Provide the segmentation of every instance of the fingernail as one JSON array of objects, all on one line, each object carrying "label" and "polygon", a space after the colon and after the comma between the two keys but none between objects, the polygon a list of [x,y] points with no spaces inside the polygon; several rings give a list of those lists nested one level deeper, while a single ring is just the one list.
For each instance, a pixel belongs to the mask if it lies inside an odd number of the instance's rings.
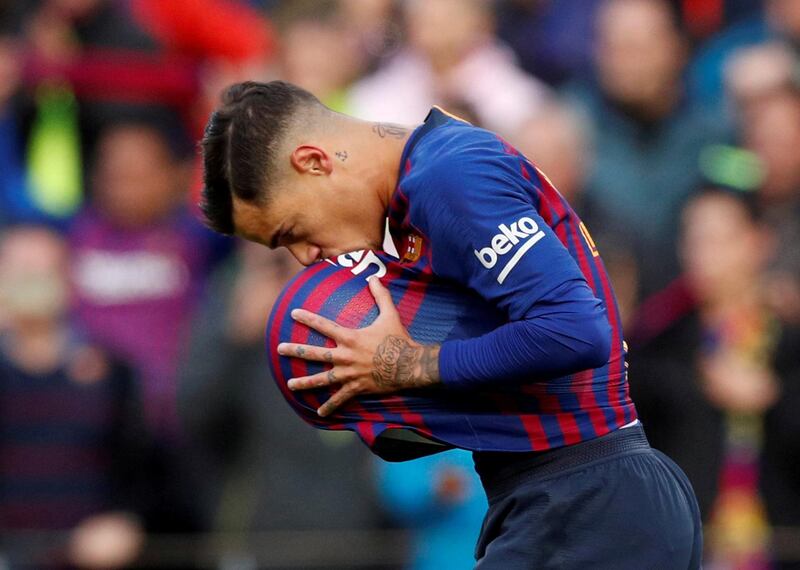
[{"label": "fingernail", "polygon": [[322,417],[323,416],[322,409],[323,408],[319,408],[317,411],[317,414]]},{"label": "fingernail", "polygon": [[282,343],[277,346],[277,350],[278,354],[282,355],[285,354],[286,348],[285,344]]},{"label": "fingernail", "polygon": [[299,314],[299,310],[297,309],[295,309],[291,311],[291,316],[294,320],[295,319],[297,318]]},{"label": "fingernail", "polygon": [[294,380],[290,380],[287,382],[287,386],[290,390],[294,390],[295,388],[296,382],[295,384]]}]

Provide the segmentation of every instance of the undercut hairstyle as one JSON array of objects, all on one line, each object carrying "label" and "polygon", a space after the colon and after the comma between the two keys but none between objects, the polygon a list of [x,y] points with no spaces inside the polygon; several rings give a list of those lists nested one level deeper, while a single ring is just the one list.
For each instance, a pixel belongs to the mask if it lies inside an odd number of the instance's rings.
[{"label": "undercut hairstyle", "polygon": [[263,204],[268,200],[268,189],[275,178],[277,153],[291,125],[300,112],[314,106],[325,108],[314,95],[290,83],[279,81],[264,83],[249,81],[232,85],[223,94],[221,105],[212,113],[206,126],[201,146],[204,164],[204,185],[200,207],[207,226],[220,233],[230,235],[235,231],[233,219],[233,197],[249,202]]}]

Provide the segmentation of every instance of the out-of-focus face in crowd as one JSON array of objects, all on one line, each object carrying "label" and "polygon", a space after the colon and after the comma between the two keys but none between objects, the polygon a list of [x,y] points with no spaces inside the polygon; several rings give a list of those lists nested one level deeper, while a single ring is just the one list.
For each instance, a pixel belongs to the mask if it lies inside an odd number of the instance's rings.
[{"label": "out-of-focus face in crowd", "polygon": [[487,40],[492,32],[493,26],[491,3],[485,0],[409,0],[405,5],[405,20],[410,46],[425,56],[436,70],[444,71],[461,61],[473,46]]},{"label": "out-of-focus face in crowd", "polygon": [[730,57],[724,69],[726,91],[731,99],[742,122],[752,120],[748,115],[752,106],[757,106],[762,99],[779,90],[789,88],[793,80],[795,61],[795,55],[789,46],[779,42],[772,42],[737,51]]},{"label": "out-of-focus face in crowd", "polygon": [[769,203],[785,203],[798,198],[800,194],[800,120],[800,95],[793,90],[785,89],[761,98],[757,103],[750,105],[743,128],[745,145],[759,156],[763,163],[766,177],[759,192],[762,199]]},{"label": "out-of-focus face in crowd", "polygon": [[800,38],[800,3],[796,0],[767,0],[765,7],[769,18],[774,26],[782,30],[791,37],[796,38]]},{"label": "out-of-focus face in crowd", "polygon": [[608,96],[619,103],[645,114],[660,114],[663,105],[668,105],[666,112],[673,105],[672,101],[680,89],[680,76],[685,60],[684,43],[675,26],[675,22],[668,6],[660,0],[611,0],[603,6],[598,15],[597,63],[599,79],[602,87]]},{"label": "out-of-focus face in crowd", "polygon": [[350,32],[338,18],[332,16],[325,18],[300,18],[288,25],[283,33],[282,58],[283,73],[286,79],[310,91],[324,100],[332,93],[345,87],[356,78],[361,70],[362,58],[358,49],[357,37]]},{"label": "out-of-focus face in crowd", "polygon": [[33,53],[52,61],[65,62],[77,56],[80,51],[80,45],[77,41],[74,27],[77,22],[91,18],[108,0],[44,0],[36,5],[36,9],[27,20],[25,25],[26,47]]},{"label": "out-of-focus face in crowd", "polygon": [[355,29],[366,29],[378,27],[384,25],[387,19],[391,17],[394,1],[392,0],[341,0],[339,3],[342,14]]},{"label": "out-of-focus face in crowd", "polygon": [[523,126],[512,140],[519,150],[539,167],[552,181],[562,195],[572,203],[578,204],[587,171],[589,154],[587,135],[580,116],[573,110],[561,104],[553,103],[545,107]]},{"label": "out-of-focus face in crowd", "polygon": [[185,186],[186,170],[174,157],[167,143],[156,129],[141,125],[130,124],[111,127],[101,136],[98,147],[94,176],[95,202],[99,209],[116,224],[123,227],[141,227],[159,220],[172,211],[178,204]]},{"label": "out-of-focus face in crowd", "polygon": [[67,250],[61,238],[48,230],[34,227],[22,227],[9,230],[0,238],[0,312],[11,327],[49,323],[60,319],[65,313],[68,306],[69,290],[67,271]]},{"label": "out-of-focus face in crowd", "polygon": [[740,200],[721,191],[712,191],[701,194],[689,202],[683,212],[680,251],[686,277],[699,300],[704,304],[731,303],[759,283],[760,273],[768,259],[771,241],[765,229],[755,221],[745,206]]}]

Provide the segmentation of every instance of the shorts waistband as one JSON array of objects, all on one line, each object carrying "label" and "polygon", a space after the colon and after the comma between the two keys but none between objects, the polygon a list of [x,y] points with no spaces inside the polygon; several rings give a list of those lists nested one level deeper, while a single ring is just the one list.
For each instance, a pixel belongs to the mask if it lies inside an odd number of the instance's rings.
[{"label": "shorts waistband", "polygon": [[489,499],[505,492],[520,482],[521,478],[543,478],[611,456],[633,452],[643,452],[651,449],[641,424],[622,429],[618,429],[598,438],[577,444],[543,452],[474,452],[473,456],[476,470],[480,477]]}]

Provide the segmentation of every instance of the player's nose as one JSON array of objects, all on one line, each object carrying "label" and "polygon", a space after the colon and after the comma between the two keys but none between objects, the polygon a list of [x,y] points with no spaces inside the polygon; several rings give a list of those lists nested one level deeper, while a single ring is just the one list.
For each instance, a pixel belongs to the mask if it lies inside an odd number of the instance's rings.
[{"label": "player's nose", "polygon": [[306,244],[295,244],[288,247],[291,253],[303,266],[308,266],[321,259],[321,249],[317,246]]}]

